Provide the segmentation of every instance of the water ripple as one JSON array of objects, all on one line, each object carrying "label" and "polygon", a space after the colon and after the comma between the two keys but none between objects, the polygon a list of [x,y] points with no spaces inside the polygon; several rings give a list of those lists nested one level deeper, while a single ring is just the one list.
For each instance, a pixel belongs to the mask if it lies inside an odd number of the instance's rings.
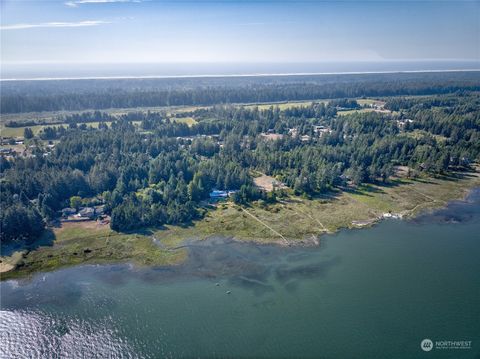
[{"label": "water ripple", "polygon": [[93,323],[84,321],[78,318],[74,319],[57,318],[42,312],[20,311],[0,311],[0,358],[22,358],[89,358],[98,357],[121,358],[141,358],[136,355],[127,341],[123,338],[116,336],[113,324],[108,318]]}]

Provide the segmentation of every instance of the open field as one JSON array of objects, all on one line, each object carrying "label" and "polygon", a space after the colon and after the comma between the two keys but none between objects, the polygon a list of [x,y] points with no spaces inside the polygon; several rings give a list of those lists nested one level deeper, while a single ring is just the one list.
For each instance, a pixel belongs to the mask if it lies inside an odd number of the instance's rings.
[{"label": "open field", "polygon": [[429,132],[417,129],[413,130],[415,131],[407,132],[405,135],[409,136],[416,139],[423,138],[421,137],[427,136],[434,137],[437,141],[441,142],[445,142],[447,139],[445,136],[433,134]]},{"label": "open field", "polygon": [[[0,135],[4,137],[22,137],[24,132],[25,127],[30,127],[36,136],[44,127],[51,126],[68,126],[64,124],[53,123],[57,117],[75,114],[80,114],[95,111],[93,110],[85,110],[83,111],[59,111],[31,113],[7,114],[2,114],[0,124]],[[211,106],[183,106],[179,107],[152,107],[132,108],[110,109],[100,110],[111,115],[119,116],[127,114],[130,112],[165,111],[169,116],[173,116],[177,113],[182,113],[194,111],[198,109],[207,108]],[[278,105],[281,110],[294,107],[309,106],[313,101],[304,101],[302,102],[272,103],[255,105],[253,104],[237,104],[243,106],[250,108],[257,106],[261,109],[266,109]],[[19,122],[32,120],[49,122],[52,121],[52,125],[40,125],[20,127],[6,127],[5,123],[11,121],[15,121]],[[172,121],[184,123],[191,126],[197,123],[195,119],[191,117],[171,117]],[[89,126],[98,127],[98,122],[85,123]],[[133,121],[135,122],[140,123],[140,121]],[[109,124],[112,122],[105,122]]]},{"label": "open field", "polygon": [[[54,122],[57,117],[96,111],[94,110],[83,110],[81,111],[58,111],[11,114],[2,114],[0,122],[0,128],[1,136],[8,137],[19,137],[23,136],[24,127],[6,127],[5,122],[14,121],[20,122],[33,120],[38,121]],[[100,111],[113,115],[118,116],[127,114],[131,112],[145,112],[150,111],[154,112],[163,111],[174,121],[187,123],[190,127],[197,122],[193,117],[177,118],[173,116],[177,113],[191,112],[200,109],[205,109],[212,106],[170,106],[168,107],[149,107],[104,109]],[[239,103],[233,105],[251,108],[257,107],[262,110],[278,106],[280,110],[290,109],[296,107],[309,106],[313,103],[328,103],[328,100],[310,100],[308,101],[296,101],[250,104],[243,104]],[[358,110],[353,110],[339,111],[337,115],[347,115],[356,112],[365,112],[382,111],[371,108],[365,108]],[[356,99],[360,105],[370,105],[376,103],[382,104],[385,102],[375,99]],[[25,126],[31,128],[36,135],[47,125],[36,125],[34,126]],[[98,126],[98,122],[86,123],[94,127]],[[58,124],[52,123],[52,125],[59,126],[65,126],[65,124]],[[385,110],[385,113],[390,112]]]},{"label": "open field", "polygon": [[43,128],[48,126],[38,125],[34,126],[18,127],[6,127],[3,122],[0,126],[0,136],[5,137],[23,137],[25,128],[28,127],[32,130],[35,135],[37,135]]},{"label": "open field", "polygon": [[362,108],[362,109],[344,110],[339,110],[337,113],[338,116],[351,115],[349,114],[360,113],[364,113],[375,112],[376,110],[372,108]]},{"label": "open field", "polygon": [[365,113],[376,112],[386,114],[398,114],[397,112],[388,110],[381,110],[373,108],[360,108],[362,109],[343,110],[339,110],[337,113],[338,116],[342,116],[349,115],[355,113]]},{"label": "open field", "polygon": [[[96,111],[95,109],[88,109],[76,111],[56,111],[34,112],[23,113],[3,114],[0,119],[0,123],[3,130],[3,124],[9,121],[16,121],[18,122],[36,120],[34,121],[54,121],[57,117],[75,114],[79,114]],[[191,112],[200,109],[205,109],[212,106],[155,106],[153,107],[116,108],[104,109],[99,110],[99,111],[118,116],[134,112],[148,112],[146,111],[159,112],[164,111],[168,116],[173,116],[177,113]],[[312,102],[317,103],[328,103],[330,100],[320,99],[315,100],[262,103],[255,104],[253,103],[236,103],[232,105],[243,106],[249,108],[257,107],[260,109],[267,109],[273,106],[277,106],[282,110],[295,107],[305,106],[309,106]],[[384,104],[385,102],[381,100],[369,98],[361,98],[356,101],[361,105]],[[429,96],[421,95],[415,96],[403,96],[407,98],[426,98]],[[349,111],[343,111],[342,114],[348,114]],[[369,111],[374,109],[365,109]]]},{"label": "open field", "polygon": [[371,105],[377,102],[376,100],[372,99],[357,99],[357,103],[360,105]]},{"label": "open field", "polygon": [[197,123],[197,122],[194,118],[190,117],[181,117],[177,118],[175,117],[170,119],[172,120],[172,121],[180,123],[184,123],[188,125],[190,127]]},{"label": "open field", "polygon": [[147,230],[136,233],[117,233],[92,221],[80,223],[64,223],[62,227],[47,231],[39,247],[30,251],[16,252],[9,257],[2,257],[1,269],[8,272],[2,274],[2,279],[24,276],[37,271],[48,271],[61,267],[87,263],[131,262],[140,265],[168,265],[182,262],[187,256],[186,249],[180,248],[185,240],[201,240],[213,236],[233,237],[239,240],[263,243],[277,243],[281,245],[308,245],[317,244],[319,236],[326,233],[332,233],[342,228],[353,228],[360,224],[371,224],[382,218],[385,213],[397,214],[403,217],[411,217],[425,210],[444,206],[450,200],[463,198],[469,188],[480,185],[480,172],[474,172],[439,178],[413,179],[395,178],[386,186],[366,185],[356,189],[335,192],[313,199],[291,196],[272,205],[263,205],[256,203],[249,207],[238,206],[230,202],[220,203],[214,208],[209,209],[204,219],[187,226],[167,226],[163,229]]},{"label": "open field", "polygon": [[385,101],[375,99],[371,99],[367,98],[368,99],[357,99],[357,103],[362,106],[365,105],[371,105],[376,104],[381,106],[385,105]]},{"label": "open field", "polygon": [[[95,111],[93,110],[85,110],[83,111],[58,111],[30,113],[8,114],[2,114],[0,124],[0,135],[4,137],[22,137],[24,132],[25,127],[31,128],[35,135],[41,132],[45,126],[68,126],[64,124],[53,123],[57,117],[75,114],[80,114]],[[130,108],[108,109],[100,110],[111,115],[119,116],[127,114],[130,112],[165,111],[169,116],[173,116],[177,113],[183,113],[211,107],[212,106],[179,106],[175,107],[152,107]],[[314,101],[284,102],[280,103],[244,104],[235,104],[249,108],[257,107],[260,109],[267,109],[273,106],[277,106],[282,110],[295,107],[308,106],[313,102],[329,102],[324,100],[316,100]],[[20,127],[6,127],[5,123],[11,121],[15,121],[19,122],[32,120],[49,122],[52,121],[52,125],[40,125]],[[176,122],[185,123],[190,127],[198,122],[193,117],[171,117],[171,120]],[[98,127],[99,122],[86,123],[87,126]],[[133,121],[139,125],[140,121]],[[111,122],[105,122],[110,125]]]},{"label": "open field", "polygon": [[[35,112],[6,114],[2,114],[0,122],[2,125],[7,122],[12,121],[18,121],[18,122],[35,120],[36,121],[54,121],[57,117],[96,111],[95,109],[86,109],[88,110],[72,111],[55,111]],[[149,111],[154,112],[158,112],[165,111],[167,115],[172,116],[178,113],[192,112],[199,109],[205,109],[212,106],[157,106],[154,107],[115,108],[105,109],[99,110],[99,111],[118,116],[124,115],[133,112],[145,112]],[[322,102],[327,103],[327,100],[311,100],[307,101],[278,102],[254,104],[249,103],[247,104],[238,103],[232,105],[243,106],[250,108],[257,106],[261,109],[267,109],[273,106],[278,106],[282,110],[289,108],[304,106],[308,106],[313,102],[319,103]]]},{"label": "open field", "polygon": [[242,105],[246,108],[252,109],[253,108],[258,107],[259,110],[263,110],[268,109],[273,106],[274,107],[278,107],[281,111],[297,107],[304,107],[309,106],[313,103],[320,103],[322,102],[327,104],[328,100],[310,100],[308,101],[298,101],[280,102],[266,103],[254,104],[250,104]]},{"label": "open field", "polygon": [[[78,114],[86,113],[96,111],[92,109],[91,110],[71,111],[54,111],[36,112],[8,114],[2,114],[1,123],[3,124],[9,121],[18,121],[18,122],[35,120],[33,121],[43,121],[48,122],[56,120],[57,117]],[[116,115],[118,116],[127,114],[131,112],[145,112],[150,111],[155,112],[160,111],[164,111],[170,108],[160,107],[142,107],[138,108],[126,108],[104,109],[99,111],[112,115]]]},{"label": "open field", "polygon": [[[58,126],[66,127],[69,125],[65,124],[39,125],[34,126],[16,127],[6,127],[3,122],[0,126],[0,135],[3,137],[23,137],[24,133],[24,129],[28,127],[33,131],[34,135],[38,135],[45,127],[60,127]],[[88,127],[98,128],[98,127],[101,122],[89,122],[84,124]],[[133,121],[134,124],[139,125],[142,121]],[[112,121],[105,121],[105,123],[110,126]]]},{"label": "open field", "polygon": [[[9,114],[2,114],[0,123],[3,124],[10,121],[18,121],[18,122],[35,120],[36,121],[54,121],[57,117],[96,111],[92,109],[93,110],[69,111],[54,111],[21,113]],[[158,112],[165,111],[167,115],[172,116],[178,113],[192,112],[199,109],[204,109],[212,106],[170,106],[168,107],[146,107],[124,108],[103,109],[99,111],[112,115],[119,116],[134,112],[145,112],[149,111],[154,112]],[[281,110],[288,108],[303,106],[308,106],[313,102],[323,102],[320,100],[316,100],[314,101],[286,102],[278,103],[244,104],[234,104],[240,106],[244,106],[250,108],[257,106],[262,109],[266,109],[278,105]]]},{"label": "open field", "polygon": [[160,107],[157,109],[161,110],[166,111],[167,115],[169,116],[173,116],[177,113],[181,113],[192,112],[201,109],[206,109],[211,107],[213,106],[173,106],[171,107]]}]

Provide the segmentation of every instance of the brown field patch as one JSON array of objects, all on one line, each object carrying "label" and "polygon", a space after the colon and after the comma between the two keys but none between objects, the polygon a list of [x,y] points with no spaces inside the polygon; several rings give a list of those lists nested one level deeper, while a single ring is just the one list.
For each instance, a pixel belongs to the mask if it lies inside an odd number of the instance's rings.
[{"label": "brown field patch", "polygon": [[95,230],[104,229],[105,225],[95,220],[81,220],[79,221],[70,221],[62,222],[61,226],[57,228],[53,229],[55,233],[61,232],[67,230],[78,229],[91,230]]},{"label": "brown field patch", "polygon": [[264,175],[262,175],[262,176],[254,178],[254,184],[258,187],[268,192],[273,191],[274,186],[277,189],[287,188],[287,186],[283,183],[270,176]]}]

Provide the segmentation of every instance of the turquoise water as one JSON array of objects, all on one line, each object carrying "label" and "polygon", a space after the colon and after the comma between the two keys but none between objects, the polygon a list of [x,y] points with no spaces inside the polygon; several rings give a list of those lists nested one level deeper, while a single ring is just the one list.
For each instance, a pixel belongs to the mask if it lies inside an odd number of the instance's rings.
[{"label": "turquoise water", "polygon": [[[480,358],[480,191],[476,190],[466,202],[453,202],[446,209],[408,221],[388,220],[370,229],[346,230],[324,238],[319,248],[284,248],[237,243],[227,239],[216,239],[191,245],[188,263],[177,267],[139,269],[126,265],[102,266],[82,266],[39,275],[30,280],[1,282],[0,357],[17,358],[111,357],[116,358],[419,358]],[[453,340],[471,341],[470,349],[434,349],[429,352],[422,351],[419,344],[425,337],[434,341]]]}]

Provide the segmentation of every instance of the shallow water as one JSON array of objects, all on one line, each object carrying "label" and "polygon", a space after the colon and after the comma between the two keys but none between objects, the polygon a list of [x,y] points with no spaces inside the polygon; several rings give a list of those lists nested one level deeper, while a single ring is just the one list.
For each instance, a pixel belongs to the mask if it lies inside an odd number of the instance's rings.
[{"label": "shallow water", "polygon": [[[188,262],[181,266],[140,269],[127,265],[83,266],[37,275],[31,280],[1,282],[0,357],[17,358],[111,357],[116,358],[212,358],[237,357],[290,358],[295,357],[332,358],[479,358],[480,351],[480,190],[475,190],[466,201],[455,202],[435,213],[423,215],[412,221],[387,220],[370,229],[347,230],[323,238],[320,248],[287,248],[246,244],[219,238],[192,244]],[[472,340],[470,349],[436,349],[428,353],[421,351],[420,342],[425,338],[436,340]]]}]

